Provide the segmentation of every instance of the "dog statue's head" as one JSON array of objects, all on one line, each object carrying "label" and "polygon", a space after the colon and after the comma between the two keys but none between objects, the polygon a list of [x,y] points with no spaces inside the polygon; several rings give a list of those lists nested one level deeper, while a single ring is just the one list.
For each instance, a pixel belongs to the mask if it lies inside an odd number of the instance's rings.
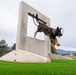
[{"label": "dog statue's head", "polygon": [[62,34],[63,29],[58,27],[57,27],[55,31],[54,30],[55,36],[61,37],[63,33]]}]

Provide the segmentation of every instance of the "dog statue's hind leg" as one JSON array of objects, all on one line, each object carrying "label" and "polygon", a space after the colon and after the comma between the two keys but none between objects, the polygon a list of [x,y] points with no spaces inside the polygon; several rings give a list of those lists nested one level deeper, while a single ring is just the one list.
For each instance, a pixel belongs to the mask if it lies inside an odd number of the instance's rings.
[{"label": "dog statue's hind leg", "polygon": [[37,32],[37,30],[34,34],[34,38],[36,38]]},{"label": "dog statue's hind leg", "polygon": [[51,52],[54,54],[58,54],[56,48],[55,49],[55,45],[52,41],[51,43]]}]

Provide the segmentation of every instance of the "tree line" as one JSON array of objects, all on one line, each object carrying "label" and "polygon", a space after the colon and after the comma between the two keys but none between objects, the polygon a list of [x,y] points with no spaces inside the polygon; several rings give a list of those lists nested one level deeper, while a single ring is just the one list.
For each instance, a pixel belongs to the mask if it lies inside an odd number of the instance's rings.
[{"label": "tree line", "polygon": [[10,48],[4,39],[3,38],[0,42],[0,57],[8,53],[13,50],[15,50],[16,46],[15,42]]}]

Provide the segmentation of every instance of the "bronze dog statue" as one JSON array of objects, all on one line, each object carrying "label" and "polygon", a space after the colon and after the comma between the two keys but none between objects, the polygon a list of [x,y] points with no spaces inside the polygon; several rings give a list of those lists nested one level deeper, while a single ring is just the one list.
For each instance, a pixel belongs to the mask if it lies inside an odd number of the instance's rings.
[{"label": "bronze dog statue", "polygon": [[[58,27],[55,29],[50,27],[43,23],[38,20],[38,15],[36,13],[36,20],[38,23],[38,25],[35,23],[34,18],[33,16],[33,20],[35,24],[37,27],[37,29],[34,34],[34,37],[35,39],[38,32],[42,32],[47,36],[50,38],[51,42],[52,44],[53,42],[53,46],[54,45],[60,46],[60,45],[57,40],[56,37],[61,37],[62,36],[61,29],[63,29]],[[55,52],[53,53],[57,54],[57,52]],[[51,46],[52,46],[52,45],[51,45]]]},{"label": "bronze dog statue", "polygon": [[61,36],[62,36],[61,30],[62,28],[57,27],[56,29],[49,27],[45,24],[40,22],[39,20],[38,22],[38,16],[36,14],[36,21],[37,21],[39,25],[38,25],[34,22],[37,27],[37,29],[34,34],[34,38],[35,38],[38,32],[42,32],[46,35],[49,36],[50,40],[51,40],[53,39],[51,38],[56,39],[56,36],[60,37]]}]

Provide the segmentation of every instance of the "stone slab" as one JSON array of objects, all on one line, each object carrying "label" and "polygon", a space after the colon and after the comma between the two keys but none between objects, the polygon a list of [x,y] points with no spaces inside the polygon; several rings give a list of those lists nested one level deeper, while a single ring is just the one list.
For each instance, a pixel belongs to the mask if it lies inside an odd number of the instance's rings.
[{"label": "stone slab", "polygon": [[17,62],[23,62],[30,63],[34,63],[47,62],[51,62],[51,60],[49,58],[43,57],[39,55],[29,52],[21,50],[16,50],[18,51],[13,50],[13,51],[1,57],[0,56],[0,60],[8,61]]}]

